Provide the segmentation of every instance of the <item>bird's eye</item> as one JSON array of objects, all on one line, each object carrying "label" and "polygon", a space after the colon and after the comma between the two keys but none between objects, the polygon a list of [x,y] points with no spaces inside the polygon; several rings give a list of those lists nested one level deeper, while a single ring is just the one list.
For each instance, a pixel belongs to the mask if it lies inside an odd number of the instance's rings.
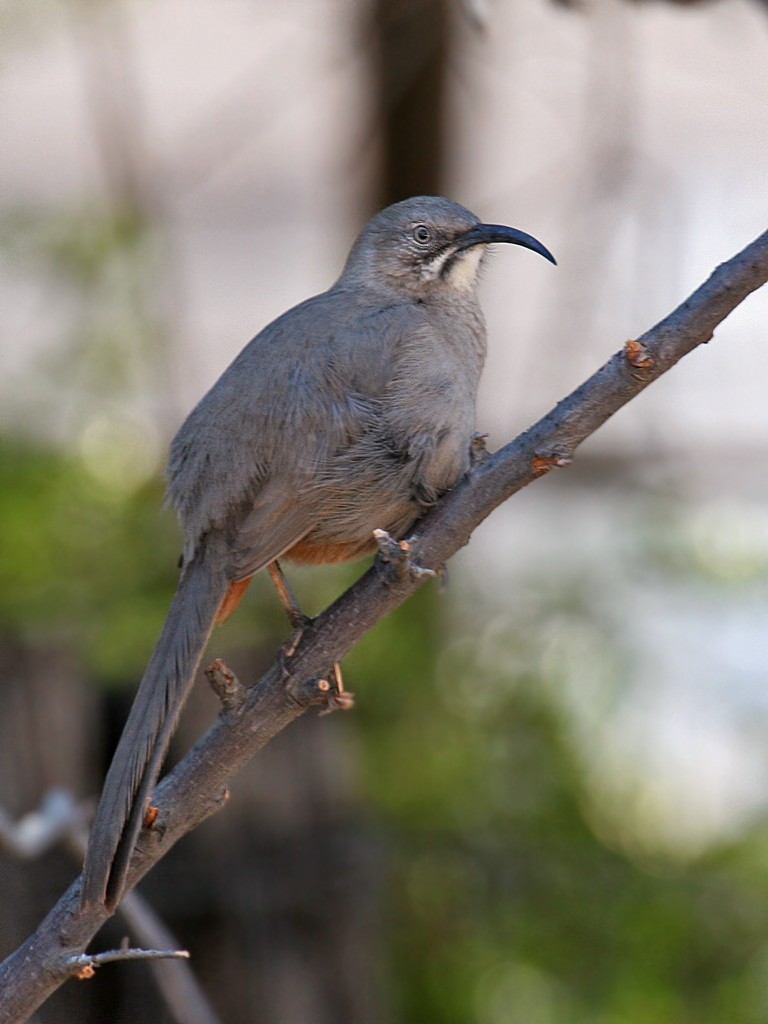
[{"label": "bird's eye", "polygon": [[417,225],[413,230],[413,236],[417,243],[421,245],[426,245],[431,239],[431,233],[425,225]]}]

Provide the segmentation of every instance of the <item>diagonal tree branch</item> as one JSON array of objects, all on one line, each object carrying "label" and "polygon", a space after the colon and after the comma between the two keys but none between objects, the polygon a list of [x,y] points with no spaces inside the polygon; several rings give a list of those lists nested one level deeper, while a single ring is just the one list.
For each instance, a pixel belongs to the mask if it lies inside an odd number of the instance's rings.
[{"label": "diagonal tree branch", "polygon": [[[111,960],[132,959],[148,959],[156,984],[166,1003],[170,1019],[185,1024],[219,1024],[219,1020],[186,960],[189,954],[178,953],[175,937],[138,892],[129,892],[120,905],[119,912],[134,939],[150,949],[128,951],[134,954],[126,957],[125,950],[93,956],[83,954],[78,961],[69,961],[79,968],[74,976],[82,979],[91,977],[96,967]],[[93,813],[93,801],[76,801],[71,793],[60,789],[50,791],[43,797],[40,808],[30,812],[17,822],[0,807],[0,850],[19,860],[33,860],[61,842],[77,863],[82,862],[86,852],[88,822]],[[173,953],[158,953],[159,946]],[[178,961],[169,965],[169,958]]]},{"label": "diagonal tree branch", "polygon": [[[423,568],[439,568],[468,541],[474,528],[507,498],[550,469],[570,462],[578,446],[611,416],[697,346],[710,340],[717,325],[752,292],[768,281],[768,231],[727,262],[671,314],[636,341],[632,341],[529,430],[475,466],[471,473],[422,520],[410,552]],[[128,886],[134,885],[183,836],[226,802],[226,782],[261,748],[309,707],[327,702],[320,681],[329,665],[340,660],[373,627],[423,584],[427,575],[411,571],[407,553],[395,543],[388,563],[381,560],[306,629],[290,661],[290,678],[278,662],[256,683],[225,704],[219,719],[158,787],[153,798],[158,817],[144,832],[133,859]],[[75,880],[32,937],[0,966],[0,1024],[20,1024],[64,981],[75,973],[72,963],[109,915],[105,908],[79,908],[80,879]]]}]

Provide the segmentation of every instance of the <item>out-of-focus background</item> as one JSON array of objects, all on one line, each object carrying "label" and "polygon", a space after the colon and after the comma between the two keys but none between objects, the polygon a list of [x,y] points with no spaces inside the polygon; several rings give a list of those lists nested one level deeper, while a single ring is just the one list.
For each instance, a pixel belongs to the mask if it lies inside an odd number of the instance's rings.
[{"label": "out-of-focus background", "polygon": [[[0,290],[2,365],[0,384],[0,808],[19,819],[55,788],[94,798],[174,587],[178,531],[161,506],[164,451],[180,420],[247,340],[274,315],[334,281],[353,236],[375,208],[414,193],[445,193],[489,220],[513,224],[540,237],[559,257],[557,270],[523,250],[501,250],[489,264],[481,290],[491,338],[478,421],[496,447],[536,419],[626,341],[654,323],[768,224],[768,5],[755,0],[634,3],[629,0],[163,0],[46,0],[0,5]],[[571,469],[532,486],[491,517],[452,565],[448,591],[429,587],[364,641],[345,666],[356,712],[299,721],[234,782],[230,806],[176,848],[140,889],[193,954],[193,964],[218,1015],[229,1024],[683,1024],[764,1023],[768,1018],[768,294],[755,294],[717,332],[714,338],[590,439]],[[144,965],[105,967],[91,983],[70,983],[37,1013],[36,1022],[177,1021]],[[11,951],[36,925],[79,867],[60,849],[29,862],[0,853],[0,955]],[[268,583],[259,580],[243,609],[210,645],[247,679],[271,661],[287,630]],[[356,568],[294,572],[291,577],[307,610],[319,610],[361,571]],[[216,715],[215,698],[199,685],[174,748],[181,753]],[[129,929],[117,918],[95,943],[113,947]]]}]

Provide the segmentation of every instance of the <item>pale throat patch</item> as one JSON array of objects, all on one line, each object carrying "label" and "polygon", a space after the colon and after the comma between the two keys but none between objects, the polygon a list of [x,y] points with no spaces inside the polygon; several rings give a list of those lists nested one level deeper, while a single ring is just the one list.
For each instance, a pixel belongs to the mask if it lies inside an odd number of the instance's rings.
[{"label": "pale throat patch", "polygon": [[[453,287],[461,291],[469,291],[475,287],[480,263],[487,247],[481,243],[462,252],[454,259],[447,276],[447,282]],[[445,262],[453,257],[453,252],[449,250],[440,254],[426,266],[429,277],[435,280],[440,274]]]},{"label": "pale throat patch", "polygon": [[486,245],[478,244],[460,254],[451,267],[448,278],[452,286],[460,290],[471,290],[476,284],[479,267],[486,249]]}]

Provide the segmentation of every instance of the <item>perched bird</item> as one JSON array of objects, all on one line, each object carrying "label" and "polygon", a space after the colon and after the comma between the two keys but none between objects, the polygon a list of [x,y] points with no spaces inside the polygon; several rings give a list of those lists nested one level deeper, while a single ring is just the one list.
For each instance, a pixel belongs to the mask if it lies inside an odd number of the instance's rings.
[{"label": "perched bird", "polygon": [[309,565],[356,559],[375,551],[375,528],[401,538],[427,509],[468,471],[478,385],[486,353],[486,329],[477,296],[478,271],[488,244],[502,242],[524,246],[555,262],[548,250],[532,236],[511,227],[482,223],[472,212],[442,197],[417,197],[392,205],[372,218],[355,241],[340,277],[329,290],[294,307],[263,329],[242,351],[187,418],[171,444],[168,472],[168,499],[178,513],[185,535],[179,586],[111,764],[91,832],[83,876],[82,902],[102,901],[114,908],[122,894],[129,863],[166,750],[213,626],[233,611],[254,573],[267,566],[286,596],[276,559],[283,558]]}]

